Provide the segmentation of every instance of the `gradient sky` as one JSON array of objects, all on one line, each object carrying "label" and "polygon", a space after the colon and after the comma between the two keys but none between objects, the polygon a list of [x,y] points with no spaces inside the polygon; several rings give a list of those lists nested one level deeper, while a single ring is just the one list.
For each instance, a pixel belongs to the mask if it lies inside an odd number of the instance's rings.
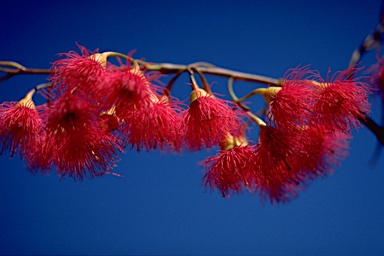
[{"label": "gradient sky", "polygon": [[[29,174],[17,157],[10,160],[8,153],[0,156],[0,254],[45,254],[108,255],[112,254],[159,255],[384,255],[384,154],[373,169],[368,166],[376,145],[375,137],[364,127],[354,134],[349,156],[331,177],[316,180],[292,202],[278,205],[263,204],[257,196],[244,193],[224,200],[218,192],[206,193],[201,183],[203,169],[198,163],[214,154],[215,150],[175,155],[155,151],[148,153],[128,150],[114,171],[123,174],[124,178],[109,176],[76,182],[69,178],[62,180],[55,174],[45,176]],[[309,64],[325,76],[329,68],[333,71],[345,70],[353,51],[377,24],[380,0],[356,1],[163,1],[0,1],[1,24],[0,35],[0,59],[17,61],[28,67],[47,68],[57,59],[56,54],[76,49],[76,41],[91,50],[127,52],[136,49],[134,56],[150,61],[186,64],[198,61],[206,61],[221,67],[278,78],[289,68]],[[45,82],[45,75],[15,76],[0,85],[0,102],[20,100],[33,86]],[[187,98],[189,93],[188,80],[185,75],[176,83],[175,94],[181,99]],[[225,80],[210,75],[209,81],[214,83],[214,90],[225,92]],[[362,65],[369,67],[374,61],[374,53],[369,53],[362,60]],[[373,99],[373,115],[377,120],[380,115],[378,100]],[[255,85],[238,83],[236,89],[240,94]]]}]

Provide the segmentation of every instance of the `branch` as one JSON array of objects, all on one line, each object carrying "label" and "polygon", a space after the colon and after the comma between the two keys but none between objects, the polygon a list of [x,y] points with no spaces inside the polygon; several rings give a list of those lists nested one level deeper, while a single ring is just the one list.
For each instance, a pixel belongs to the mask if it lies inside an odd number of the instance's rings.
[{"label": "branch", "polygon": [[[52,70],[48,69],[33,69],[27,68],[20,64],[16,62],[10,61],[0,61],[0,71],[7,73],[4,76],[0,77],[0,82],[4,81],[10,78],[15,75],[22,74],[50,74]],[[7,67],[11,67],[12,68],[7,68]],[[4,66],[6,67],[1,67]]]},{"label": "branch", "polygon": [[366,37],[362,43],[359,48],[355,49],[352,55],[349,63],[349,67],[355,66],[366,52],[376,47],[380,44],[380,40],[381,36],[384,31],[384,19],[382,19],[380,23],[376,26],[375,30]]},{"label": "branch", "polygon": [[211,64],[203,62],[198,62],[188,65],[184,65],[168,63],[148,63],[144,64],[148,70],[157,71],[163,74],[169,74],[178,72],[181,70],[186,71],[188,68],[193,69],[199,72],[206,74],[221,76],[229,78],[231,77],[235,80],[239,80],[259,83],[273,85],[280,85],[280,80],[268,77],[248,73],[240,72],[223,68],[217,67]]},{"label": "branch", "polygon": [[367,116],[363,117],[365,118],[359,118],[359,121],[365,125],[377,138],[380,143],[384,146],[384,127],[383,127],[379,125],[369,117]]},{"label": "branch", "polygon": [[[374,48],[378,48],[381,40],[381,36],[384,32],[384,5],[382,5],[379,16],[379,22],[374,31],[367,36],[363,41],[359,48],[358,48],[353,52],[349,63],[349,67],[355,66],[360,60],[365,53]],[[377,138],[379,143],[384,146],[384,127],[380,126],[369,117],[365,115],[365,118],[359,118],[359,121],[367,127]],[[356,70],[351,68],[351,72],[348,76],[350,79],[354,77]]]},{"label": "branch", "polygon": [[[187,65],[176,64],[168,63],[148,63],[143,61],[135,60],[144,66],[148,70],[157,71],[163,74],[172,74],[186,71],[190,69],[196,70],[196,72],[201,73],[220,76],[227,77],[231,77],[235,80],[238,80],[254,82],[271,85],[280,85],[280,80],[268,77],[247,73],[221,68],[205,62],[198,62]],[[22,74],[49,74],[53,71],[49,69],[35,69],[27,68],[16,62],[10,61],[0,61],[0,72],[1,71],[6,73],[4,76],[0,77],[0,82],[8,79],[15,75]],[[11,69],[9,68],[1,67],[1,66],[12,67]]]}]

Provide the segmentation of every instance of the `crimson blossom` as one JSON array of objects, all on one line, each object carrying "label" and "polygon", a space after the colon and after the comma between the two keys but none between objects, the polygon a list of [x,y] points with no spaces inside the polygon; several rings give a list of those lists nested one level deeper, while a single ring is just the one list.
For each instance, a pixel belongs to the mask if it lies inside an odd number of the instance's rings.
[{"label": "crimson blossom", "polygon": [[316,90],[316,100],[312,117],[312,123],[324,126],[328,130],[334,131],[338,130],[343,131],[360,128],[361,124],[358,118],[364,119],[366,114],[370,113],[370,104],[368,101],[368,96],[370,93],[370,86],[366,83],[361,81],[361,78],[350,78],[350,74],[358,71],[354,68],[350,68],[344,71],[336,73],[329,81],[320,81],[320,83],[313,83]]},{"label": "crimson blossom", "polygon": [[183,139],[182,118],[182,110],[179,105],[180,104],[178,100],[174,98],[170,99],[165,96],[161,96],[153,95],[152,102],[147,105],[143,106],[132,112],[128,123],[124,124],[121,132],[127,135],[129,143],[132,147],[136,146],[137,151],[144,147],[147,151],[158,148],[165,151],[166,149],[173,150],[178,152],[181,151]]},{"label": "crimson blossom", "polygon": [[46,131],[46,139],[43,151],[44,154],[49,154],[49,158],[40,158],[40,166],[44,167],[53,164],[56,168],[57,172],[63,177],[67,175],[75,179],[82,180],[84,176],[93,177],[106,173],[115,166],[115,162],[119,159],[116,150],[122,151],[121,141],[115,135],[106,132],[97,120],[97,115],[98,111],[94,109],[95,107],[83,98],[73,93],[67,92],[60,96],[45,109]]},{"label": "crimson blossom", "polygon": [[185,136],[187,150],[199,150],[203,147],[210,148],[220,143],[221,141],[228,133],[238,135],[241,128],[241,120],[227,103],[226,101],[218,98],[202,89],[194,89],[191,94],[190,105],[184,116]]},{"label": "crimson blossom", "polygon": [[315,76],[315,72],[310,70],[306,67],[298,68],[288,70],[282,80],[281,87],[269,87],[266,91],[263,96],[267,99],[267,103],[269,103],[269,110],[267,116],[269,117],[268,121],[276,127],[284,129],[295,129],[296,126],[300,125],[300,126],[308,124],[312,112],[314,97],[314,91],[305,79],[311,79]]},{"label": "crimson blossom", "polygon": [[[81,51],[81,55],[74,51],[60,54],[63,58],[55,61],[52,65],[52,74],[49,78],[56,90],[62,91],[67,90],[71,91],[76,90],[83,92],[85,96],[89,95],[96,96],[101,96],[100,91],[104,86],[106,82],[106,76],[107,54],[93,53],[89,52],[85,47],[78,45]],[[100,101],[101,97],[96,99],[90,97],[89,100]]]},{"label": "crimson blossom", "polygon": [[1,153],[7,150],[9,150],[11,157],[17,153],[22,159],[31,159],[43,133],[43,123],[41,117],[40,117],[32,100],[26,98],[18,102],[5,102],[0,105],[0,135]]},{"label": "crimson blossom", "polygon": [[203,178],[204,185],[211,188],[211,190],[218,189],[224,197],[228,197],[231,194],[241,192],[243,188],[248,188],[252,187],[255,173],[254,170],[253,156],[254,152],[254,146],[249,145],[243,138],[235,138],[232,136],[228,136],[221,145],[221,148],[216,155],[210,157],[204,161],[204,165],[208,168]]},{"label": "crimson blossom", "polygon": [[349,142],[351,135],[347,132],[328,130],[324,127],[316,126],[307,126],[288,131],[268,126],[260,126],[260,140],[255,149],[253,157],[254,165],[256,174],[254,176],[255,192],[259,191],[261,196],[265,201],[268,197],[271,203],[278,202],[286,202],[297,196],[297,192],[303,190],[310,180],[319,177],[323,177],[333,172],[333,167],[339,165],[341,160],[346,157],[349,147]]},{"label": "crimson blossom", "polygon": [[128,119],[131,113],[136,110],[151,103],[155,94],[158,89],[152,82],[152,77],[146,75],[136,63],[133,67],[127,66],[116,67],[114,66],[109,68],[107,73],[108,85],[103,88],[102,92],[104,99],[101,103],[108,109],[113,108],[116,115],[122,119]]},{"label": "crimson blossom", "polygon": [[148,150],[152,150],[158,146],[162,149],[167,147],[179,150],[181,146],[180,126],[181,122],[179,115],[179,109],[177,104],[164,99],[160,100],[157,92],[160,88],[153,83],[156,79],[142,71],[138,65],[135,63],[133,67],[128,66],[112,67],[108,69],[108,87],[105,87],[103,91],[104,99],[102,103],[103,107],[109,114],[107,120],[119,123],[115,127],[118,134],[126,146],[130,144],[133,148],[135,145],[138,151],[142,148]]},{"label": "crimson blossom", "polygon": [[[321,125],[308,126],[303,132],[302,137],[306,138],[303,142],[307,148],[312,157],[316,157],[318,160],[317,166],[312,166],[313,174],[317,174],[315,176],[319,174],[324,175],[328,173],[332,173],[334,171],[333,168],[341,165],[341,161],[348,155],[349,146],[349,142],[352,138],[351,132],[347,131],[337,131],[329,130],[325,127],[321,127]],[[306,166],[309,168],[311,166]]]},{"label": "crimson blossom", "polygon": [[259,142],[256,146],[253,157],[254,166],[256,174],[254,175],[255,192],[259,192],[263,200],[270,199],[271,203],[288,201],[293,197],[297,195],[297,191],[302,190],[302,186],[305,176],[301,175],[297,168],[304,159],[298,157],[298,152],[300,152],[301,144],[298,134],[294,131],[289,131],[289,132],[269,126],[260,126],[260,137]]}]

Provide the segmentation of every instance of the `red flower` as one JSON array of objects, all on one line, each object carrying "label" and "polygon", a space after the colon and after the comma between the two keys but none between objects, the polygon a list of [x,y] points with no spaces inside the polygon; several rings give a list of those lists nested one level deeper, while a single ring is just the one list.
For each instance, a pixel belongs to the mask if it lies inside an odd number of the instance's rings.
[{"label": "red flower", "polygon": [[184,117],[184,123],[186,131],[186,145],[189,150],[199,150],[203,147],[210,148],[220,143],[221,139],[228,133],[237,135],[241,129],[241,120],[237,117],[235,113],[224,100],[217,98],[203,90],[199,89],[192,92],[191,97],[190,106]]},{"label": "red flower", "polygon": [[183,134],[181,125],[182,123],[181,108],[179,107],[177,102],[171,101],[166,97],[159,98],[154,94],[151,103],[132,112],[129,123],[123,125],[122,133],[127,135],[128,140],[132,147],[136,146],[138,152],[142,148],[148,151],[158,147],[162,150],[169,149],[177,151],[181,151]]},{"label": "red flower", "polygon": [[274,125],[276,127],[286,129],[286,128],[290,129],[294,128],[298,125],[306,125],[311,116],[312,104],[314,95],[313,90],[304,79],[310,79],[315,74],[306,68],[301,68],[299,69],[294,69],[288,70],[283,79],[281,87],[271,87],[266,90],[269,95],[265,95],[264,97],[269,96],[270,100],[269,101],[270,108],[267,115]]},{"label": "red flower", "polygon": [[28,159],[37,145],[39,138],[41,135],[43,126],[42,121],[38,113],[32,100],[24,99],[19,102],[6,102],[0,105],[0,134],[1,152],[9,150],[11,157],[17,153],[23,159]]},{"label": "red flower", "polygon": [[256,164],[255,172],[256,172],[254,181],[255,187],[254,192],[259,192],[262,200],[263,201],[269,200],[272,204],[279,202],[287,202],[298,195],[298,191],[302,190],[303,180],[292,177],[292,171],[287,163],[281,158],[273,157],[269,158],[271,153],[260,145],[257,146],[255,153],[254,161]]},{"label": "red flower", "polygon": [[314,126],[309,128],[304,135],[309,141],[307,142],[311,144],[310,153],[315,156],[319,158],[323,167],[328,173],[332,173],[335,166],[339,166],[341,161],[348,155],[349,146],[349,142],[352,138],[352,135],[346,131],[339,131],[325,130],[327,128]]},{"label": "red flower", "polygon": [[329,81],[316,84],[317,94],[317,100],[314,106],[313,119],[313,123],[324,126],[329,130],[334,131],[338,130],[343,131],[353,128],[357,128],[361,125],[358,118],[364,118],[364,114],[370,113],[370,105],[368,101],[369,87],[368,85],[358,80],[360,78],[350,79],[348,77],[352,69],[348,69],[339,73],[338,73]]},{"label": "red flower", "polygon": [[266,126],[260,128],[260,142],[256,147],[253,159],[255,166],[255,172],[256,172],[254,180],[256,190],[260,192],[262,199],[270,198],[271,203],[288,201],[293,197],[297,195],[297,190],[302,190],[301,185],[304,179],[297,168],[302,160],[297,157],[300,149],[300,141],[293,131],[288,133],[276,128]]},{"label": "red flower", "polygon": [[245,142],[240,141],[232,137],[227,139],[226,144],[230,144],[221,148],[221,150],[214,156],[208,158],[204,162],[207,168],[207,170],[204,176],[203,181],[204,185],[209,187],[212,189],[217,189],[222,193],[223,197],[226,197],[233,193],[238,193],[242,191],[242,188],[249,188],[252,184],[254,173],[252,158],[254,146],[250,146]]},{"label": "red flower", "polygon": [[289,131],[285,131],[275,128],[266,126],[261,128],[260,137],[260,143],[257,145],[253,159],[256,173],[254,177],[255,190],[259,192],[264,200],[269,198],[271,203],[288,201],[297,195],[297,192],[302,190],[307,185],[308,181],[318,177],[326,175],[333,172],[333,167],[339,165],[340,161],[347,155],[348,145],[348,141],[351,137],[348,133],[326,130],[326,128],[317,126],[308,126]]},{"label": "red flower", "polygon": [[58,173],[63,176],[69,176],[81,180],[85,176],[94,177],[105,173],[115,166],[115,160],[118,158],[115,149],[122,150],[120,143],[116,136],[106,132],[97,121],[97,116],[93,106],[84,99],[77,95],[67,92],[52,103],[47,112],[46,130],[47,134],[46,138],[45,151],[50,151],[51,159],[52,163],[56,166]]},{"label": "red flower", "polygon": [[39,172],[44,174],[48,174],[50,172],[52,163],[52,152],[54,152],[54,149],[50,148],[47,147],[46,142],[46,133],[43,129],[39,137],[35,140],[36,145],[31,149],[30,153],[27,158],[28,168],[31,172],[35,173]]},{"label": "red flower", "polygon": [[132,111],[134,111],[144,106],[148,106],[152,101],[152,99],[157,88],[149,81],[149,77],[145,76],[138,66],[134,66],[133,68],[128,67],[124,67],[120,69],[114,68],[108,71],[109,86],[104,88],[105,105],[106,109],[113,108],[117,117],[127,122]]},{"label": "red flower", "polygon": [[100,91],[104,85],[106,77],[106,60],[107,56],[102,54],[96,53],[91,54],[85,47],[78,45],[81,51],[81,55],[73,51],[62,54],[65,58],[55,61],[52,66],[52,74],[50,79],[57,90],[61,91],[66,90],[72,91],[74,89],[82,91],[86,95],[100,95]]},{"label": "red flower", "polygon": [[329,174],[333,173],[333,167],[340,165],[340,161],[347,156],[349,147],[349,141],[352,137],[348,132],[327,130],[327,128],[319,125],[314,125],[312,126],[302,127],[298,132],[298,137],[306,138],[301,140],[300,147],[296,156],[299,160],[297,168],[299,171],[301,176],[307,179],[312,179]]}]

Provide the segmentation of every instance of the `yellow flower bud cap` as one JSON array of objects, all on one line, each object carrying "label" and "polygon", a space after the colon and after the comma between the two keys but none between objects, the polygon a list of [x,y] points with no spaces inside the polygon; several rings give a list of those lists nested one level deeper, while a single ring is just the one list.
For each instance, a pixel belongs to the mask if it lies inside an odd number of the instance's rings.
[{"label": "yellow flower bud cap", "polygon": [[24,106],[30,108],[35,109],[35,105],[34,102],[30,99],[24,98],[18,102],[17,106]]},{"label": "yellow flower bud cap", "polygon": [[106,67],[107,61],[107,57],[108,57],[107,53],[95,53],[88,57],[91,59],[98,62],[101,66]]},{"label": "yellow flower bud cap", "polygon": [[272,100],[272,98],[283,88],[279,87],[273,87],[275,86],[271,87],[270,87],[264,90],[263,91],[262,95],[265,101],[269,104]]},{"label": "yellow flower bud cap", "polygon": [[249,145],[246,139],[245,136],[241,135],[237,137],[233,137],[232,135],[228,134],[227,134],[225,138],[221,141],[220,145],[220,149],[223,150],[229,150],[235,147],[241,147]]},{"label": "yellow flower bud cap", "polygon": [[193,90],[190,95],[190,104],[196,100],[201,97],[213,97],[213,95],[208,93],[208,92],[203,89],[199,88],[194,90]]}]

